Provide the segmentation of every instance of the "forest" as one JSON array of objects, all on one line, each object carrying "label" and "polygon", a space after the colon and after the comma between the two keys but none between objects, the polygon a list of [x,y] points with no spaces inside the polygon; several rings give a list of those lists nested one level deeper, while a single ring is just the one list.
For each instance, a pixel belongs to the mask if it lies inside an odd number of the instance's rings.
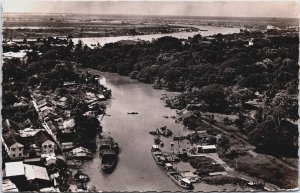
[{"label": "forest", "polygon": [[[197,111],[235,115],[239,117],[234,120],[223,120],[227,123],[235,125],[249,140],[260,151],[271,154],[297,157],[298,145],[298,132],[296,122],[298,118],[298,47],[299,39],[298,34],[287,30],[269,30],[265,32],[250,32],[245,30],[240,33],[224,35],[220,34],[207,37],[196,35],[186,40],[166,36],[149,42],[141,42],[134,44],[120,42],[107,44],[103,46],[99,45],[94,49],[90,48],[81,41],[76,44],[70,39],[62,39],[50,37],[36,40],[42,42],[42,46],[31,45],[32,51],[27,53],[27,59],[25,63],[15,59],[5,62],[3,66],[3,112],[4,116],[10,112],[6,112],[8,108],[22,97],[30,95],[25,86],[38,85],[45,90],[50,89],[56,90],[64,80],[73,81],[79,79],[72,71],[58,65],[61,61],[74,62],[81,68],[92,68],[97,70],[117,73],[144,82],[153,84],[155,88],[161,88],[182,93],[176,98],[177,104],[172,108],[183,109],[194,105]],[[31,116],[35,116],[29,112],[24,112]]]}]

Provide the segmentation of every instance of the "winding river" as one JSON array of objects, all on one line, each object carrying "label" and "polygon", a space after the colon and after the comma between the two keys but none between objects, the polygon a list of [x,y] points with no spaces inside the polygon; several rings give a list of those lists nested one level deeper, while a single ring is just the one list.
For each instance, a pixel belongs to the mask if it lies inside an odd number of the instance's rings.
[{"label": "winding river", "polygon": [[[105,116],[101,123],[103,127],[103,132],[110,135],[118,142],[121,149],[117,166],[111,174],[106,174],[101,171],[99,153],[98,151],[93,160],[84,163],[82,170],[84,173],[88,174],[91,180],[89,185],[95,186],[97,190],[106,191],[185,191],[176,185],[156,164],[151,155],[150,150],[154,141],[152,135],[148,134],[150,130],[154,130],[164,124],[173,131],[173,136],[186,134],[189,131],[179,123],[175,123],[174,119],[161,117],[164,116],[172,116],[176,115],[176,110],[165,107],[163,101],[159,98],[168,91],[153,89],[151,85],[142,83],[117,74],[105,73],[94,71],[93,72],[99,74],[100,78],[100,82],[112,90],[112,99],[108,102],[106,114],[111,116]],[[224,189],[233,191],[236,187],[230,185],[222,186],[214,186],[202,183],[195,185],[195,190],[200,191],[219,191]],[[170,150],[170,139],[164,138],[165,150]],[[126,112],[138,111],[139,115],[130,115]],[[180,144],[175,143],[175,150]]]},{"label": "winding river", "polygon": [[[91,179],[89,185],[95,186],[97,190],[104,191],[185,191],[179,187],[158,167],[152,157],[150,150],[154,142],[153,136],[149,134],[149,131],[154,130],[160,126],[165,125],[173,131],[173,135],[178,136],[183,135],[189,132],[181,123],[175,123],[174,119],[161,117],[165,116],[171,117],[176,115],[176,110],[165,107],[163,101],[159,98],[168,91],[153,89],[151,85],[142,83],[116,74],[104,73],[93,70],[93,72],[99,75],[101,83],[112,90],[112,99],[108,102],[106,113],[111,116],[105,116],[101,122],[103,128],[103,132],[109,134],[118,142],[121,149],[117,166],[111,174],[106,174],[101,171],[99,153],[96,154],[93,160],[84,163],[82,170],[84,173],[88,174]],[[226,34],[239,32],[239,28],[229,28],[205,26],[198,26],[200,29],[209,31],[191,32],[184,32],[169,34],[160,34],[137,36],[104,37],[96,38],[82,38],[83,42],[87,44],[94,44],[98,42],[102,45],[106,43],[114,42],[127,39],[132,40],[138,39],[145,40],[150,40],[168,35],[179,38],[187,38],[199,33],[204,36],[220,33]],[[210,185],[203,183],[199,183],[195,185],[195,191],[219,191],[224,190],[231,191],[241,189],[233,185],[219,186]],[[165,147],[165,151],[170,151],[170,145],[171,139],[164,139]],[[138,115],[130,115],[126,112],[138,112]],[[184,147],[182,145],[175,143],[175,150],[179,146]]]}]

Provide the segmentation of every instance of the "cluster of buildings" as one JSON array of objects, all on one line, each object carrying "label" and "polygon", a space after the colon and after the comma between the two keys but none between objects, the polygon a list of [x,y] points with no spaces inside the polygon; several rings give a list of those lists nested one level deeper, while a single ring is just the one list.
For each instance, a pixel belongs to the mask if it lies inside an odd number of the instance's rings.
[{"label": "cluster of buildings", "polygon": [[[28,106],[33,106],[38,115],[38,119],[29,118],[22,122],[17,122],[11,119],[7,119],[3,121],[3,134],[1,139],[3,152],[3,167],[4,179],[3,183],[4,191],[52,191],[59,192],[61,186],[69,185],[74,182],[69,182],[63,177],[65,172],[72,167],[68,165],[69,160],[80,160],[93,157],[93,153],[88,149],[74,144],[74,139],[76,135],[76,123],[74,115],[74,107],[70,107],[70,98],[75,97],[87,104],[88,110],[83,112],[83,116],[91,116],[96,117],[102,113],[105,106],[101,103],[110,97],[110,91],[100,84],[95,80],[92,81],[98,85],[94,86],[88,83],[65,82],[61,87],[70,91],[80,90],[79,96],[59,95],[59,89],[56,91],[50,91],[42,90],[38,87],[34,88],[29,88],[31,96],[31,100],[24,101]],[[95,90],[88,89],[89,86]],[[60,163],[64,163],[64,168]],[[100,108],[102,104],[103,109]]]}]

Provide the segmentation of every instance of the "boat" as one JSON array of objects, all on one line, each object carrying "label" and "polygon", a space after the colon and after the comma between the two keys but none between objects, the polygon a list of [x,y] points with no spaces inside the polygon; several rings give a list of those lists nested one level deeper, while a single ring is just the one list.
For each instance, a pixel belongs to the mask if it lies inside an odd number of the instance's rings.
[{"label": "boat", "polygon": [[100,139],[100,144],[99,148],[100,156],[102,156],[102,154],[106,151],[111,149],[115,151],[116,154],[120,153],[119,152],[119,146],[117,142],[114,142],[113,138],[108,136],[109,137],[103,138]]},{"label": "boat", "polygon": [[193,185],[190,180],[189,180],[181,175],[178,171],[176,171],[171,163],[166,163],[165,166],[164,170],[167,175],[179,186],[185,189],[191,190],[194,189]]},{"label": "boat", "polygon": [[160,128],[161,131],[159,131],[159,135],[160,134],[165,137],[168,137],[172,135],[172,131],[170,129],[166,129],[168,128],[164,125],[161,127]]},{"label": "boat", "polygon": [[159,136],[160,135],[156,135],[154,138],[154,143],[157,145],[161,143],[162,142]]},{"label": "boat", "polygon": [[107,172],[111,172],[115,167],[116,166],[118,157],[117,156],[115,151],[111,149],[109,150],[108,150],[104,152],[103,153],[101,163],[101,167],[103,171]]},{"label": "boat", "polygon": [[138,114],[138,112],[127,112],[127,114]]},{"label": "boat", "polygon": [[165,129],[167,130],[162,131],[160,134],[165,137],[169,137],[172,136],[172,131],[169,129]]},{"label": "boat", "polygon": [[164,156],[166,160],[166,162],[170,163],[173,162],[180,162],[180,158],[174,154],[171,154],[165,153]]},{"label": "boat", "polygon": [[153,145],[151,149],[151,153],[156,163],[161,166],[165,166],[164,165],[166,161],[165,157],[164,157],[163,153],[159,147],[158,145]]},{"label": "boat", "polygon": [[85,174],[78,170],[78,171],[74,176],[75,181],[78,182],[84,183],[88,182],[90,178],[89,177],[87,174]]}]

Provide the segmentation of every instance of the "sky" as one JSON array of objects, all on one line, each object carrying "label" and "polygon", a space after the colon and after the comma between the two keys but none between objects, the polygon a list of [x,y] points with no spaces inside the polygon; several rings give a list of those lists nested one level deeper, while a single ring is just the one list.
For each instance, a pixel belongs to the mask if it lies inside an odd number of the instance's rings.
[{"label": "sky", "polygon": [[295,18],[299,18],[299,5],[294,1],[209,1],[140,1],[107,1],[93,0],[95,1],[87,0],[38,0],[4,0],[3,5],[4,13],[70,13],[93,14],[119,14],[142,15],[167,15],[190,16],[216,16],[239,17],[274,17]]}]

